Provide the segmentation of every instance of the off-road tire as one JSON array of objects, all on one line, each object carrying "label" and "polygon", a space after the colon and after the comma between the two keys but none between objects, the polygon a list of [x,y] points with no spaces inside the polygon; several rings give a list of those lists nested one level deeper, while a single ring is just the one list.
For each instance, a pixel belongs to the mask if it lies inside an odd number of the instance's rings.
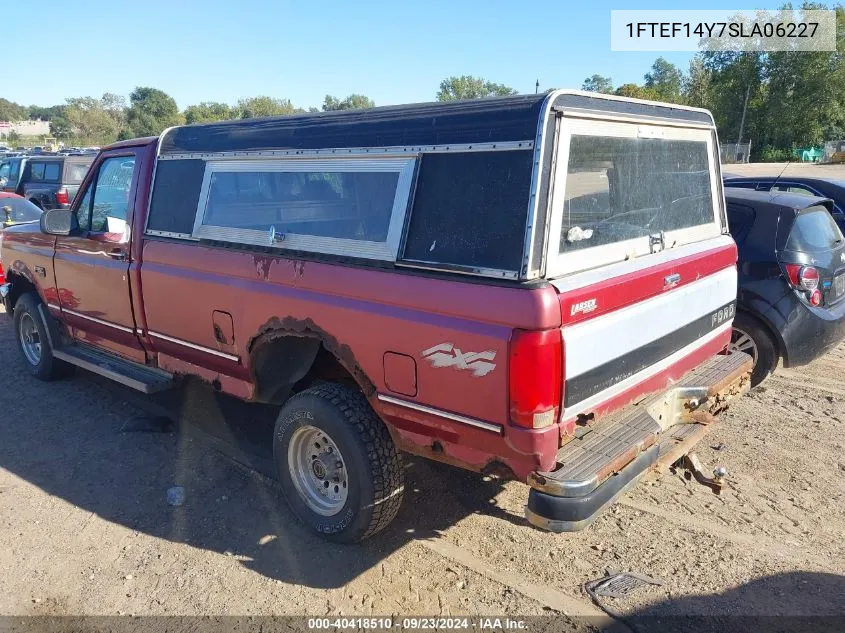
[{"label": "off-road tire", "polygon": [[777,344],[766,327],[756,319],[738,311],[733,324],[732,342],[735,339],[737,332],[743,332],[749,335],[755,344],[757,351],[757,358],[751,376],[751,386],[755,387],[764,381],[776,368],[779,358]]},{"label": "off-road tire", "polygon": [[[282,407],[275,425],[273,452],[280,485],[287,503],[301,521],[327,540],[343,543],[358,542],[382,530],[394,519],[400,508],[404,486],[402,463],[388,430],[372,409],[363,394],[357,388],[335,383],[320,383],[295,395]],[[288,459],[288,450],[294,433],[302,426],[314,427],[326,433],[336,445],[343,458],[348,485],[347,499],[341,509],[332,516],[324,516],[311,509],[298,491],[291,474]]]},{"label": "off-road tire", "polygon": [[[40,299],[35,292],[29,292],[19,297],[14,307],[13,317],[14,331],[20,354],[24,364],[30,374],[43,381],[50,381],[68,374],[68,365],[62,361],[54,358],[48,334],[38,307],[41,303]],[[36,328],[41,345],[40,360],[36,365],[29,359],[24,351],[21,335],[21,321],[27,317],[31,318]]]}]

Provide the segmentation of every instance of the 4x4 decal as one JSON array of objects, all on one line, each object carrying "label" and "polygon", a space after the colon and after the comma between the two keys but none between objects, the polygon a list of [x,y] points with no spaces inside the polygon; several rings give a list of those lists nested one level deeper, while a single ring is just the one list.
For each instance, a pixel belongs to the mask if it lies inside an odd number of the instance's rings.
[{"label": "4x4 decal", "polygon": [[458,370],[470,369],[475,377],[485,376],[496,368],[496,364],[490,361],[495,360],[496,352],[492,350],[480,352],[464,352],[450,343],[442,343],[420,352],[423,357],[431,362],[434,368],[453,367]]}]

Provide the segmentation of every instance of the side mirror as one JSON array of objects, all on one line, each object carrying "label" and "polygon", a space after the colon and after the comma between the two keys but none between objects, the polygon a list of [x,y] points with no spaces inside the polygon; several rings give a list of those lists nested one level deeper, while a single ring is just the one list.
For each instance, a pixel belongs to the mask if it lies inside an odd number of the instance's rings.
[{"label": "side mirror", "polygon": [[78,221],[75,213],[68,209],[52,209],[42,213],[40,219],[40,231],[48,235],[67,236],[79,229]]}]

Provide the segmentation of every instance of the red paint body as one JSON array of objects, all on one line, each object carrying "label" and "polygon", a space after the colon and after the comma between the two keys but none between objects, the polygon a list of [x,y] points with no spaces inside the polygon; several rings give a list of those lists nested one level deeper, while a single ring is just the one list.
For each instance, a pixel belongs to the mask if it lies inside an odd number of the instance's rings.
[{"label": "red paint body", "polygon": [[[523,285],[486,284],[470,277],[438,275],[254,253],[144,235],[157,139],[143,139],[114,145],[101,153],[79,191],[83,192],[98,164],[107,157],[136,154],[135,179],[130,196],[131,237],[125,243],[103,234],[55,238],[19,226],[5,234],[2,263],[10,263],[16,275],[34,285],[54,316],[66,325],[72,337],[133,360],[178,373],[196,375],[245,400],[255,399],[256,389],[250,343],[273,319],[310,320],[350,351],[355,363],[376,388],[370,403],[389,427],[399,448],[480,470],[496,462],[505,464],[521,480],[535,470],[552,469],[562,436],[571,430],[572,419],[536,431],[509,423],[508,349],[514,330],[547,330],[582,321],[665,292],[664,277],[679,271],[685,284],[736,264],[736,248],[728,247],[677,260],[562,294],[546,282]],[[727,332],[658,374],[596,407],[596,414],[612,411],[648,392],[659,391],[729,343]],[[436,366],[420,352],[448,341],[466,352],[494,351],[496,368],[481,378],[472,372]],[[496,433],[379,399],[380,394],[501,426],[504,432]],[[215,311],[231,314],[234,340],[222,343],[215,336]],[[593,313],[570,316],[572,303],[598,297],[598,307]],[[202,350],[149,334],[156,333],[206,349]],[[112,252],[126,252],[127,261],[114,260]],[[403,386],[391,391],[391,380]],[[389,381],[384,374],[396,367]]]}]

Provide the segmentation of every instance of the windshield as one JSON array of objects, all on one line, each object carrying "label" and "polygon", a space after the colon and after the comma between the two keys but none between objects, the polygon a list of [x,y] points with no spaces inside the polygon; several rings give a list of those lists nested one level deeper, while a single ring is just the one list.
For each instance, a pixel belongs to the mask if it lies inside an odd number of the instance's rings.
[{"label": "windshield", "polygon": [[714,222],[714,210],[710,180],[708,147],[705,141],[652,138],[617,137],[574,134],[571,139],[559,249],[560,253],[610,244],[660,233],[689,228]]},{"label": "windshield", "polygon": [[5,227],[13,224],[38,221],[41,215],[41,209],[23,198],[2,198],[0,201],[0,208],[3,212],[0,217]]},{"label": "windshield", "polygon": [[786,246],[786,250],[804,252],[809,252],[829,250],[842,244],[843,236],[830,213],[824,206],[814,206],[797,216],[790,233]]}]

